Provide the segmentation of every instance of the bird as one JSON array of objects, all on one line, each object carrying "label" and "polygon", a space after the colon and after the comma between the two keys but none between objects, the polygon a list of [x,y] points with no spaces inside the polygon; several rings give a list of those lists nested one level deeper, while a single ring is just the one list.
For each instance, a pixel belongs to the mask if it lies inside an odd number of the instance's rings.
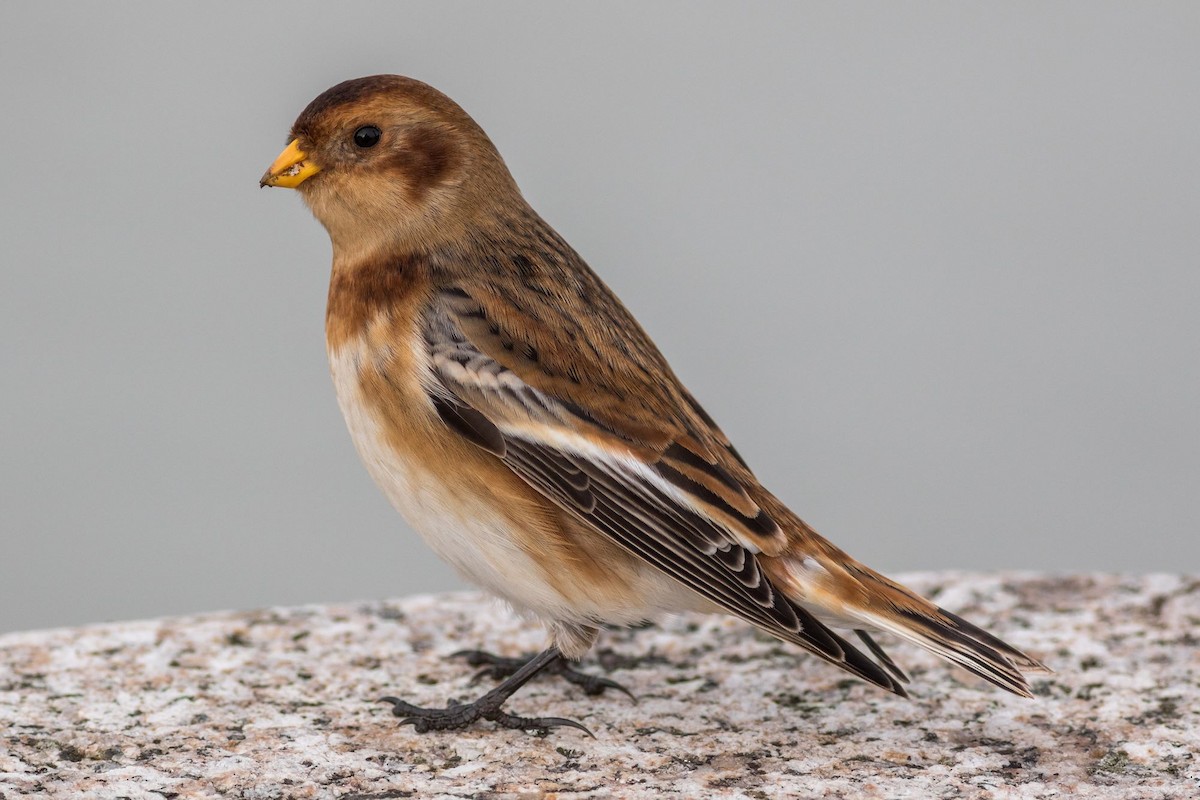
[{"label": "bird", "polygon": [[874,639],[880,632],[917,645],[1013,694],[1032,698],[1027,674],[1050,671],[1041,662],[854,559],[819,534],[762,485],[724,432],[681,382],[643,328],[584,260],[527,202],[497,149],[480,125],[449,97],[418,79],[376,74],[339,83],[313,99],[292,124],[285,148],[260,179],[260,186],[295,189],[331,238],[332,260],[325,324],[327,351],[338,402],[357,450],[373,480],[435,553],[470,581],[546,627],[547,648],[525,661],[464,650],[469,660],[503,681],[473,702],[428,709],[388,696],[394,714],[420,732],[462,729],[487,719],[499,727],[541,732],[581,723],[561,717],[524,717],[504,710],[507,700],[538,672],[557,672],[595,694],[618,684],[574,670],[604,627],[637,625],[670,614],[697,612],[731,615],[902,698],[909,678]]}]

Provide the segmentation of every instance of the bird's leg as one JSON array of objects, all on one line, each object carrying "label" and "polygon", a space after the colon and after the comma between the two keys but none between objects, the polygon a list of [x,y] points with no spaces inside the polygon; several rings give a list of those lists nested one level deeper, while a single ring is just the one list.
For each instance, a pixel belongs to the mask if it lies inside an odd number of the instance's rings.
[{"label": "bird's leg", "polygon": [[481,718],[495,722],[499,726],[513,729],[546,732],[552,728],[565,726],[578,728],[591,736],[591,732],[578,722],[558,717],[525,718],[504,712],[500,708],[515,692],[541,670],[563,658],[557,647],[550,647],[524,663],[500,684],[470,704],[450,703],[444,710],[418,707],[394,697],[381,697],[381,702],[392,703],[392,714],[402,718],[400,725],[412,724],[417,732],[462,729]]},{"label": "bird's leg", "polygon": [[[499,680],[511,676],[537,656],[530,656],[514,658],[500,656],[483,650],[463,650],[452,654],[451,657],[463,657],[470,666],[482,667],[472,679],[472,684],[486,677]],[[582,688],[586,695],[595,696],[601,694],[607,689],[614,689],[623,693],[636,702],[636,697],[622,685],[610,679],[582,672],[574,668],[573,663],[560,655],[557,660],[546,665],[542,673],[556,675],[568,682]]]}]

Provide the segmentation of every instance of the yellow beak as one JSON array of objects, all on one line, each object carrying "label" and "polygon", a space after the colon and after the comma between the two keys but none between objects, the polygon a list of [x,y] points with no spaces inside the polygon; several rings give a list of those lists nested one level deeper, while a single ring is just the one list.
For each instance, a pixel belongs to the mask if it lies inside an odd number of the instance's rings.
[{"label": "yellow beak", "polygon": [[264,174],[260,181],[260,187],[273,186],[288,188],[295,188],[306,180],[319,172],[320,168],[314,162],[307,160],[307,154],[300,150],[297,140],[292,140]]}]

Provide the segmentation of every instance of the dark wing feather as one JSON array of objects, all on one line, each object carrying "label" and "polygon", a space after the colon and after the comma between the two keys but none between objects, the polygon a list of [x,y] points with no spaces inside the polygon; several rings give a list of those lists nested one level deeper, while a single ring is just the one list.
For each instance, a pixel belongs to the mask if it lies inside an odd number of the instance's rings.
[{"label": "dark wing feather", "polygon": [[513,472],[581,521],[718,606],[773,635],[796,644],[869,681],[902,695],[904,691],[892,670],[880,666],[778,591],[764,574],[751,549],[714,519],[680,499],[670,488],[679,488],[700,507],[717,506],[757,532],[767,532],[769,522],[758,509],[752,517],[735,506],[741,487],[722,467],[672,442],[662,449],[667,458],[643,461],[606,457],[551,443],[559,437],[537,436],[548,427],[569,437],[610,443],[614,451],[636,452],[628,433],[610,430],[594,418],[579,413],[576,406],[527,383],[466,335],[453,309],[474,307],[460,288],[452,293],[453,303],[435,305],[427,317],[425,337],[433,370],[427,389],[435,408],[448,426],[478,446],[502,459]]},{"label": "dark wing feather", "polygon": [[[667,479],[765,553],[778,552],[787,542],[777,522],[753,499],[747,487],[756,483],[719,429],[681,385],[643,331],[603,285],[579,262],[579,268],[561,276],[566,281],[584,280],[592,285],[580,287],[581,294],[594,299],[584,308],[565,310],[535,291],[515,297],[504,282],[494,281],[480,286],[464,280],[441,290],[435,302],[444,321],[435,321],[432,344],[456,376],[461,374],[455,364],[466,370],[482,370],[485,381],[498,377],[497,369],[554,401],[552,413],[564,424],[625,442]],[[537,399],[521,398],[524,404],[540,414]],[[476,353],[484,353],[494,364],[479,363]],[[550,254],[534,263],[548,269]],[[509,391],[518,393],[510,380]]]}]

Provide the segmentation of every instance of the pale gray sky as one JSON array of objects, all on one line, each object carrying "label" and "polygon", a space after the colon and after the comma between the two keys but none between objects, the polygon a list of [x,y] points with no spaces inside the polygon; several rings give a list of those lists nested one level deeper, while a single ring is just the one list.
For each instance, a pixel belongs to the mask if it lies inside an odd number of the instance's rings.
[{"label": "pale gray sky", "polygon": [[883,569],[1200,570],[1200,4],[1186,3],[829,4],[825,3],[271,3],[4,4],[0,10],[0,221],[0,368],[0,631],[223,608],[381,597],[460,586],[399,520],[359,465],[328,383],[322,324],[330,245],[295,194],[256,187],[298,111],[316,94],[344,78],[393,71],[424,79],[456,98],[491,134],[532,203],[621,295],[766,483],[818,529],[856,556]]}]

